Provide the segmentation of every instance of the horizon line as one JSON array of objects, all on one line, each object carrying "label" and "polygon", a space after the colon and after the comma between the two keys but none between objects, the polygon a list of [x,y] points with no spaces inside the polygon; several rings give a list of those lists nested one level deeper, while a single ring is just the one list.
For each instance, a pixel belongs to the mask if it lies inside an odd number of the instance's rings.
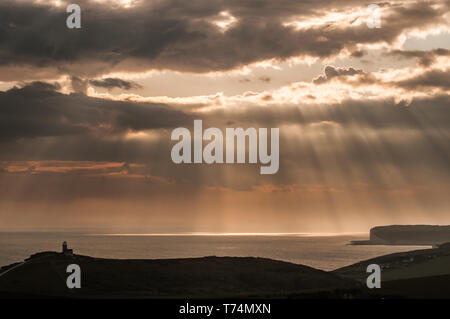
[{"label": "horizon line", "polygon": [[290,236],[313,237],[318,237],[320,236],[327,237],[349,235],[355,235],[368,234],[368,232],[342,232],[340,233],[332,232],[270,232],[207,232],[183,232],[179,233],[96,233],[84,234],[90,236],[125,236],[123,237],[132,236],[137,236],[135,237],[144,236],[186,236]]}]

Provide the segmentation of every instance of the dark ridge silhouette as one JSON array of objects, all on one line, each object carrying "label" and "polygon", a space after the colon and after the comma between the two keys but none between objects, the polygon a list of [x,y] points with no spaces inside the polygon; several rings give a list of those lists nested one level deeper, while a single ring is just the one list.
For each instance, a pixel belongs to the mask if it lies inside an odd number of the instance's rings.
[{"label": "dark ridge silhouette", "polygon": [[367,266],[371,264],[378,264],[381,268],[381,289],[374,289],[369,292],[374,297],[381,296],[395,298],[429,298],[450,299],[450,243],[443,243],[436,248],[391,254],[374,258],[341,268],[333,271],[333,273],[340,276],[357,280],[364,284],[368,275],[366,272]]},{"label": "dark ridge silhouette", "polygon": [[[287,297],[306,298],[316,296],[325,296],[333,298],[346,298],[361,293],[361,284],[352,279],[343,278],[337,275],[305,266],[263,258],[241,257],[212,257],[181,259],[137,260],[104,259],[78,255],[67,256],[62,253],[50,252],[42,252],[32,256],[12,270],[0,277],[0,296],[5,297],[11,296],[36,297],[113,298],[218,298],[233,297],[237,298],[256,297]],[[69,264],[78,264],[81,268],[82,289],[68,289],[66,283],[67,274],[66,269]],[[6,270],[11,267],[3,267],[1,271]]]}]

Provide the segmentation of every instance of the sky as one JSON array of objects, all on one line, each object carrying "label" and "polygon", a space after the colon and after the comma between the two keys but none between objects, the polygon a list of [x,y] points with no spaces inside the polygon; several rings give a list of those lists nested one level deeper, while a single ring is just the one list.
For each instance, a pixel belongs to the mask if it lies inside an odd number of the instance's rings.
[{"label": "sky", "polygon": [[[352,0],[70,0],[1,0],[0,5],[0,230],[91,230],[156,233],[199,232],[360,232],[376,225],[399,224],[450,224],[450,1],[379,1],[380,28],[367,25],[374,13],[367,7],[371,2]],[[194,120],[202,120],[204,128],[279,128],[279,171],[274,175],[261,175],[258,164],[174,164],[171,159],[171,132],[178,127],[193,129]],[[66,25],[68,3],[77,3],[81,9],[81,28],[69,29]]]}]

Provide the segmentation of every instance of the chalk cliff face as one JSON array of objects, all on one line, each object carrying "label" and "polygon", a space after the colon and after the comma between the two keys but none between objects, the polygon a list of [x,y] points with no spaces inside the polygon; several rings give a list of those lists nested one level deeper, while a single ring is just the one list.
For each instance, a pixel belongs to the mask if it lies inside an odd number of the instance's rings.
[{"label": "chalk cliff face", "polygon": [[379,228],[380,227],[375,227],[370,230],[370,242],[374,244],[389,244],[387,241],[377,235]]},{"label": "chalk cliff face", "polygon": [[450,226],[419,225],[394,225],[390,226],[379,226],[375,227],[370,230],[370,244],[385,244],[408,245],[433,245],[450,242]]}]

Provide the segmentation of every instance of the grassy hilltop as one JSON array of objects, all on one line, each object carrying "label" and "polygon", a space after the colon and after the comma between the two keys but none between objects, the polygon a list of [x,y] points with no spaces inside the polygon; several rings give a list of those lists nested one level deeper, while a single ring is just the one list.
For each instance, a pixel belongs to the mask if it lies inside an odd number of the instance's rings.
[{"label": "grassy hilltop", "polygon": [[355,279],[361,282],[365,282],[367,275],[365,271],[370,264],[379,264],[382,270],[382,287],[371,291],[372,296],[382,295],[397,298],[450,298],[450,244],[443,244],[438,247],[440,248],[419,250],[391,254],[374,258],[335,270],[333,273],[347,278]]},{"label": "grassy hilltop", "polygon": [[[362,286],[352,279],[343,278],[337,275],[305,266],[263,258],[212,257],[180,259],[144,260],[130,260],[102,259],[76,255],[71,258],[58,253],[42,253],[35,256],[0,278],[0,296],[26,296],[49,297],[53,296],[91,298],[210,298],[233,297],[280,297],[295,296],[299,297],[324,295],[338,298],[346,296]],[[73,263],[79,264],[82,271],[82,288],[70,290],[66,287],[66,266]]]}]

